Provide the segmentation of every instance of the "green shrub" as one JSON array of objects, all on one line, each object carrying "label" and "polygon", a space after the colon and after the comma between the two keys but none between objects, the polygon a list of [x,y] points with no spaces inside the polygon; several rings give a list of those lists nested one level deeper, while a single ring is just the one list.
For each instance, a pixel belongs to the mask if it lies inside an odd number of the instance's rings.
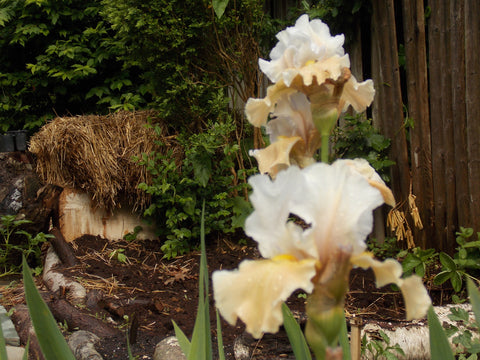
[{"label": "green shrub", "polygon": [[58,1],[49,0],[35,1],[3,0],[0,10],[0,60],[2,67],[0,74],[0,131],[11,129],[35,129],[47,120],[59,115],[94,113],[100,114],[108,112],[110,108],[121,108],[130,109],[137,108],[146,102],[142,95],[142,85],[138,81],[134,67],[126,68],[121,60],[124,45],[113,40],[113,32],[100,16],[101,3],[97,1],[66,0]]},{"label": "green shrub", "polygon": [[372,124],[372,119],[366,119],[364,114],[359,114],[355,116],[345,116],[344,119],[345,122],[343,126],[337,128],[333,136],[334,140],[334,158],[347,158],[351,159],[358,158],[363,158],[367,160],[373,168],[377,171],[384,181],[388,182],[390,180],[389,171],[389,167],[395,163],[387,157],[390,149],[390,139],[385,138]]},{"label": "green shrub", "polygon": [[27,260],[29,264],[35,267],[35,273],[41,273],[42,269],[41,254],[41,245],[49,238],[54,236],[41,232],[34,236],[27,232],[21,229],[22,225],[32,222],[26,219],[21,220],[17,219],[15,215],[0,215],[0,277],[5,275],[20,272],[22,264],[22,256]]},{"label": "green shrub", "polygon": [[205,235],[213,232],[230,233],[242,225],[242,221],[250,209],[249,205],[243,198],[244,191],[247,187],[245,180],[247,175],[254,171],[236,170],[236,158],[240,147],[231,140],[234,125],[230,117],[226,122],[210,123],[208,131],[197,134],[181,134],[178,139],[184,151],[184,156],[179,163],[174,159],[172,148],[163,153],[145,154],[139,161],[154,176],[152,185],[142,184],[141,188],[152,195],[152,202],[145,212],[145,216],[154,220],[159,229],[159,235],[164,241],[162,249],[168,259],[189,251],[193,247],[200,234],[201,206],[202,199],[205,199]]}]

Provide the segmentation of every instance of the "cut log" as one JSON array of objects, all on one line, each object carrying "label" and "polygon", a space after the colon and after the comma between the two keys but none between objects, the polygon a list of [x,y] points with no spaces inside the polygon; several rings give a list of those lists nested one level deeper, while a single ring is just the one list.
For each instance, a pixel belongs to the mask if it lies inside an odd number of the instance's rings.
[{"label": "cut log", "polygon": [[93,333],[101,338],[119,335],[119,330],[110,326],[99,320],[89,315],[82,312],[63,299],[56,299],[48,302],[48,305],[52,313],[56,320],[62,323],[66,323],[70,330],[77,329],[85,330]]},{"label": "cut log", "polygon": [[99,342],[100,338],[94,334],[86,331],[81,330],[75,332],[70,336],[68,340],[68,344],[74,355],[76,359],[81,360],[102,360],[101,356],[95,349],[95,344]]},{"label": "cut log", "polygon": [[77,265],[79,263],[70,244],[66,242],[61,232],[58,228],[54,227],[49,232],[55,237],[50,240],[50,242],[59,258],[65,266],[70,267]]},{"label": "cut log", "polygon": [[22,345],[26,345],[29,341],[29,353],[33,358],[37,359],[44,360],[32,323],[30,318],[29,311],[27,306],[23,304],[15,305],[15,310],[11,316],[12,320],[16,325],[16,330],[20,338]]},{"label": "cut log", "polygon": [[62,264],[59,258],[56,254],[52,247],[48,249],[47,254],[45,258],[44,270],[43,275],[43,280],[45,284],[51,291],[55,293],[61,289],[67,289],[68,293],[67,296],[71,299],[72,303],[81,305],[85,304],[86,292],[85,288],[79,284],[79,283],[66,278],[60,273],[54,271],[55,266]]}]

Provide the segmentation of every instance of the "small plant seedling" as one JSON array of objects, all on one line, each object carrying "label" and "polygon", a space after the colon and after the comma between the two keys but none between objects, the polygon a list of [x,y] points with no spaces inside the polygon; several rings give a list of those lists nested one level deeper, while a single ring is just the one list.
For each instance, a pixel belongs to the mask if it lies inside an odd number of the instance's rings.
[{"label": "small plant seedling", "polygon": [[125,250],[125,249],[120,248],[122,249],[116,249],[112,251],[109,255],[109,259],[116,258],[116,260],[120,262],[121,263],[127,263],[128,261],[128,259],[126,255],[124,254]]},{"label": "small plant seedling", "polygon": [[405,356],[405,354],[401,347],[397,344],[391,345],[391,340],[387,334],[383,331],[379,329],[379,339],[372,339],[368,341],[365,334],[362,339],[362,355],[371,355],[368,357],[375,360],[380,359],[385,359],[394,360],[399,358],[399,356]]}]

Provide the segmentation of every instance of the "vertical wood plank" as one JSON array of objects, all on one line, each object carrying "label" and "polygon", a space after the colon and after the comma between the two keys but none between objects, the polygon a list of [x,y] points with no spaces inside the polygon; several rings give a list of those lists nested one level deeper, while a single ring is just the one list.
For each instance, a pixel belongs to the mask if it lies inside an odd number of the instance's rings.
[{"label": "vertical wood plank", "polygon": [[424,228],[421,230],[414,228],[414,235],[415,243],[425,248],[435,247],[434,235],[434,211],[432,167],[430,116],[428,98],[427,62],[424,5],[423,0],[402,0],[404,39],[405,43],[407,92],[409,116],[414,119],[414,127],[410,131],[410,149],[412,184],[413,192],[416,196],[416,203]]},{"label": "vertical wood plank", "polygon": [[434,200],[435,236],[437,243],[436,249],[447,251],[448,246],[447,237],[447,198],[446,157],[446,143],[444,140],[444,120],[442,104],[446,100],[443,85],[443,71],[447,68],[444,60],[446,51],[445,46],[444,20],[443,17],[446,12],[443,2],[437,2],[431,5],[431,15],[428,21],[429,52],[430,102],[431,128],[432,152],[432,165]]},{"label": "vertical wood plank", "polygon": [[480,63],[479,59],[480,49],[480,2],[477,0],[465,0],[465,53],[466,59],[465,63],[466,89],[466,107],[467,129],[468,151],[468,174],[470,198],[468,202],[471,208],[472,221],[471,225],[476,231],[480,231],[480,99]]},{"label": "vertical wood plank", "polygon": [[450,22],[451,26],[450,35],[451,51],[450,49],[451,64],[452,98],[451,97],[452,108],[453,134],[455,174],[456,208],[458,215],[456,223],[456,231],[461,226],[471,226],[471,219],[469,201],[468,161],[467,142],[467,128],[465,96],[465,19],[464,0],[451,0],[450,5]]},{"label": "vertical wood plank", "polygon": [[407,201],[410,180],[407,145],[403,124],[403,110],[398,58],[398,50],[396,35],[394,5],[393,0],[372,0],[373,9],[372,24],[372,64],[376,66],[372,70],[372,77],[375,83],[376,95],[374,102],[374,120],[384,135],[392,140],[390,157],[397,163],[392,167],[392,189],[398,202]]},{"label": "vertical wood plank", "polygon": [[453,105],[452,100],[453,96],[452,73],[452,60],[451,56],[452,48],[451,38],[450,37],[452,28],[450,12],[450,1],[445,1],[438,5],[443,7],[441,17],[442,26],[441,31],[441,61],[442,65],[441,80],[441,87],[442,101],[441,103],[443,131],[443,138],[445,145],[445,154],[444,152],[445,164],[446,194],[446,229],[446,238],[444,246],[442,250],[446,250],[452,253],[455,246],[455,234],[458,224],[456,192],[455,161],[455,156],[454,129],[455,125],[453,117]]}]

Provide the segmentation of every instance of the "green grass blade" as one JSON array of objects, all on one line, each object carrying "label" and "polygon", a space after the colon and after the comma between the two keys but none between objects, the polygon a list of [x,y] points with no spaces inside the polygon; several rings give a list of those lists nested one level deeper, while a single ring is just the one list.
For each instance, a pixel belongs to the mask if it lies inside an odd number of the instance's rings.
[{"label": "green grass blade", "polygon": [[282,311],[284,322],[284,326],[293,351],[296,359],[300,359],[311,360],[311,353],[301,329],[287,305],[284,302],[282,305]]},{"label": "green grass blade", "polygon": [[212,346],[210,326],[209,297],[208,299],[209,285],[208,287],[209,281],[208,270],[206,258],[205,233],[204,225],[205,203],[203,200],[201,222],[201,252],[199,278],[199,299],[196,319],[191,342],[191,349],[188,358],[190,360],[210,360],[212,357]]},{"label": "green grass blade", "polygon": [[25,292],[25,297],[34,329],[42,352],[46,360],[76,360],[58,327],[56,322],[48,307],[41,297],[36,287],[25,258],[23,258],[23,277]]},{"label": "green grass blade", "polygon": [[224,351],[223,340],[221,324],[220,316],[218,310],[216,310],[217,333],[217,340],[218,348],[219,360],[225,360],[225,355]]},{"label": "green grass blade", "polygon": [[444,331],[432,306],[430,306],[427,315],[429,330],[430,347],[431,355],[431,360],[455,360],[447,337]]},{"label": "green grass blade", "polygon": [[3,330],[1,324],[0,325],[0,359],[7,359],[7,355],[5,337],[4,339]]},{"label": "green grass blade", "polygon": [[201,243],[201,257],[200,261],[201,269],[204,281],[203,280],[204,288],[204,303],[205,321],[204,325],[205,337],[205,343],[206,359],[211,359],[213,351],[212,350],[212,343],[210,325],[210,318],[209,295],[209,275],[208,270],[206,250],[205,237],[205,200],[203,200],[202,208],[201,227],[200,231]]},{"label": "green grass blade", "polygon": [[184,333],[178,326],[175,322],[176,321],[172,321],[174,327],[175,335],[179,343],[180,347],[187,358],[189,357],[190,352],[191,348],[191,344],[190,342]]},{"label": "green grass blade", "polygon": [[344,318],[342,327],[340,333],[339,340],[343,355],[343,360],[351,360],[351,352],[347,326],[346,320],[344,314]]},{"label": "green grass blade", "polygon": [[23,354],[22,360],[28,360],[29,348],[30,342],[28,339],[26,346],[25,345],[25,349],[24,356]]},{"label": "green grass blade", "polygon": [[207,356],[207,335],[204,330],[205,328],[205,303],[204,299],[199,299],[199,303],[197,311],[197,315],[192,336],[191,347],[190,354],[189,352],[188,360],[211,360]]},{"label": "green grass blade", "polygon": [[128,359],[131,360],[135,360],[135,359],[132,353],[130,343],[129,337],[129,333],[127,329],[126,333],[127,351]]},{"label": "green grass blade", "polygon": [[477,325],[480,329],[480,293],[478,289],[474,283],[470,278],[467,278],[467,288],[469,296],[472,309],[474,313]]}]

